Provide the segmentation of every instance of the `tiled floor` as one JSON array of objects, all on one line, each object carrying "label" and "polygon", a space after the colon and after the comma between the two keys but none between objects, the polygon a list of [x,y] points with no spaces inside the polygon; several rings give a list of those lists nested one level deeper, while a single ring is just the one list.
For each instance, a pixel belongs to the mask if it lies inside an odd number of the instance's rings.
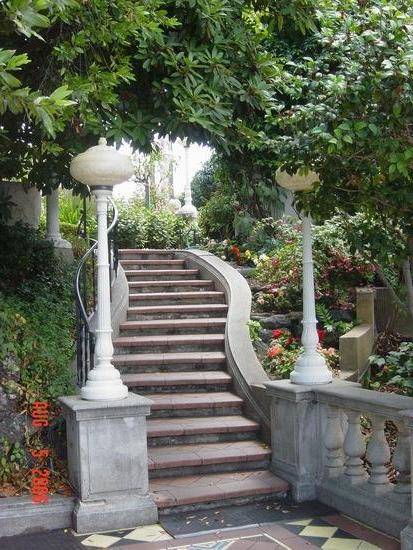
[{"label": "tiled floor", "polygon": [[128,550],[309,550],[317,549],[330,550],[397,550],[401,547],[397,541],[348,518],[317,502],[311,502],[300,505],[263,502],[234,507],[229,507],[163,517],[160,524],[153,525],[124,530],[86,535],[76,535],[69,531],[58,531],[0,539],[0,550],[89,550],[106,548]]}]

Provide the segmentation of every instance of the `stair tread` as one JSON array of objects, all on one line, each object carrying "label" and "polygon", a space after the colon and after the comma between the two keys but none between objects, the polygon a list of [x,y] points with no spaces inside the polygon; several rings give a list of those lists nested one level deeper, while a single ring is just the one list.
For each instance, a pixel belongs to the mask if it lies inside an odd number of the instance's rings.
[{"label": "stair tread", "polygon": [[122,336],[113,340],[114,347],[142,346],[154,344],[162,346],[177,344],[175,345],[190,344],[212,344],[226,341],[225,340],[225,334],[176,334],[172,335],[154,335],[132,336]]},{"label": "stair tread", "polygon": [[187,435],[205,434],[226,433],[237,431],[243,431],[254,432],[259,429],[259,424],[241,415],[226,415],[228,416],[208,417],[197,417],[150,419],[147,420],[148,437],[180,436]]},{"label": "stair tread", "polygon": [[211,286],[215,283],[211,280],[197,279],[185,279],[183,280],[157,280],[135,281],[129,282],[128,284],[130,288],[135,288],[150,286],[172,286],[170,287],[177,286]]},{"label": "stair tread", "polygon": [[134,259],[121,259],[120,261],[122,265],[183,265],[186,260],[180,259],[145,259],[138,258]]},{"label": "stair tread", "polygon": [[187,269],[155,270],[157,269],[151,270],[135,270],[125,270],[126,276],[130,275],[131,276],[142,276],[155,275],[153,276],[160,275],[182,275],[187,274],[194,275],[199,274],[199,269]]},{"label": "stair tread", "polygon": [[156,328],[193,328],[213,326],[225,326],[227,319],[225,318],[192,318],[188,319],[161,319],[149,320],[127,321],[120,324],[120,330]]},{"label": "stair tread", "polygon": [[176,292],[148,292],[136,294],[130,293],[130,299],[137,300],[171,298],[177,298],[182,297],[186,298],[195,297],[193,298],[202,297],[213,297],[224,296],[224,292],[218,291],[178,291]]},{"label": "stair tread", "polygon": [[200,352],[180,352],[158,353],[123,354],[115,355],[113,359],[114,364],[165,364],[194,363],[206,363],[225,362],[226,358],[225,353],[217,351],[211,352],[202,351]]},{"label": "stair tread", "polygon": [[137,249],[131,248],[129,249],[120,249],[118,250],[119,254],[128,254],[132,253],[147,254],[155,253],[164,254],[172,254],[176,252],[176,250],[174,249],[147,249],[145,248],[141,249]]},{"label": "stair tread", "polygon": [[223,407],[229,405],[233,405],[240,406],[243,402],[242,398],[230,392],[192,392],[188,393],[184,392],[176,393],[156,393],[144,394],[148,399],[152,400],[151,410],[170,409],[206,408],[212,408]]},{"label": "stair tread", "polygon": [[130,374],[126,374],[122,375],[122,380],[126,385],[149,386],[168,386],[181,385],[204,384],[227,384],[231,383],[232,379],[228,373],[221,371],[195,371],[191,372],[161,372]]},{"label": "stair tread", "polygon": [[139,306],[132,307],[128,308],[128,313],[150,313],[154,312],[165,313],[193,312],[210,311],[216,311],[218,310],[223,311],[228,309],[227,304],[172,304],[168,305],[161,305]]},{"label": "stair tread", "polygon": [[204,474],[185,476],[169,477],[150,480],[150,490],[153,494],[156,504],[161,508],[215,501],[241,497],[286,492],[289,487],[288,483],[273,474],[268,470],[255,470],[249,471],[228,472],[216,474]]},{"label": "stair tread", "polygon": [[148,449],[149,469],[158,469],[217,464],[232,462],[241,462],[264,460],[270,456],[271,450],[264,444],[255,440],[247,440],[243,441],[237,441],[217,443],[174,445],[152,447]]}]

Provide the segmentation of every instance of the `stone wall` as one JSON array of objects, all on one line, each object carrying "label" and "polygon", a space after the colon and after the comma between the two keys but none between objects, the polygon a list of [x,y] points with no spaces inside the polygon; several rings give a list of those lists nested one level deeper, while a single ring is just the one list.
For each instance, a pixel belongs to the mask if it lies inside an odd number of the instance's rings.
[{"label": "stone wall", "polygon": [[41,208],[41,196],[39,191],[33,187],[28,188],[19,182],[0,181],[0,194],[4,194],[10,196],[11,201],[16,205],[11,208],[12,217],[7,224],[12,225],[18,221],[28,224],[36,228],[38,227],[39,223]]}]

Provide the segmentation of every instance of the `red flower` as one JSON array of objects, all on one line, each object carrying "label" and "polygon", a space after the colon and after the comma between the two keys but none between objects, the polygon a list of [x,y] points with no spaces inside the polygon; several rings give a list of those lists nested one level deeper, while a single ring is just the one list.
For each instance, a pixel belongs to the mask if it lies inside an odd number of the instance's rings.
[{"label": "red flower", "polygon": [[273,358],[283,353],[283,348],[279,346],[275,346],[275,347],[270,348],[267,353],[267,354],[269,358]]},{"label": "red flower", "polygon": [[322,344],[324,340],[327,333],[327,331],[322,329],[317,329],[317,332],[320,344]]},{"label": "red flower", "polygon": [[232,245],[231,250],[232,254],[237,257],[239,257],[240,256],[240,252],[239,248],[235,245]]},{"label": "red flower", "polygon": [[276,329],[272,331],[272,336],[275,340],[276,339],[283,335],[284,333],[285,332],[281,329]]}]

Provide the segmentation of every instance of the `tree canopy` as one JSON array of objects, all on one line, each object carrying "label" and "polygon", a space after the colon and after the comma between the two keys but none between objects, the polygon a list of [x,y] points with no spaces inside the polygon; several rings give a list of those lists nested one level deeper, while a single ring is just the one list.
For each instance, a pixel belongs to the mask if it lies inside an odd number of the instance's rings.
[{"label": "tree canopy", "polygon": [[[72,184],[68,175],[68,162],[73,154],[94,142],[101,132],[118,143],[124,137],[143,150],[148,149],[155,134],[185,137],[228,151],[258,138],[251,128],[257,117],[262,117],[274,107],[273,82],[278,70],[270,55],[260,46],[261,36],[251,18],[256,9],[265,14],[270,10],[278,20],[291,17],[287,2],[246,2],[242,0],[120,0],[116,3],[100,0],[85,2],[62,0],[55,2],[44,0],[10,0],[3,5],[4,24],[0,28],[3,61],[10,64],[2,73],[9,96],[2,108],[0,162],[3,177],[15,177],[35,184],[39,187]],[[28,96],[17,108],[12,102],[23,94]],[[298,0],[293,15],[301,10],[303,3]],[[18,69],[19,81],[13,80]]]}]

